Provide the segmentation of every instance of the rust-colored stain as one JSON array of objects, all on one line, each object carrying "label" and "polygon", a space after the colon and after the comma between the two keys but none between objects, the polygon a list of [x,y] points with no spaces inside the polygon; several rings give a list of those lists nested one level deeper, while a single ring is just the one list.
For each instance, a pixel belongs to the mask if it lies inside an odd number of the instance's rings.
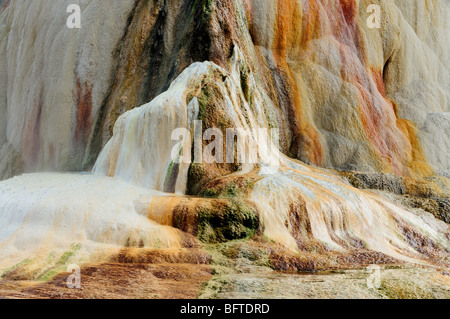
[{"label": "rust-colored stain", "polygon": [[386,97],[386,93],[385,86],[383,78],[383,75],[381,70],[376,70],[372,69],[371,72],[371,76],[375,83],[378,91],[380,92],[383,97]]},{"label": "rust-colored stain", "polygon": [[9,5],[10,4],[10,0],[7,0],[6,2],[1,9],[0,12],[4,11]]},{"label": "rust-colored stain", "polygon": [[[430,170],[422,151],[418,140],[402,121],[398,121],[392,102],[387,98],[382,69],[369,66],[361,28],[358,22],[359,2],[355,0],[341,0],[332,2],[325,0],[277,0],[276,5],[276,16],[271,50],[275,61],[276,69],[270,69],[263,64],[261,71],[272,76],[263,83],[270,92],[275,87],[276,94],[270,96],[286,112],[292,134],[290,145],[290,154],[302,157],[317,165],[323,165],[324,153],[316,126],[309,117],[307,107],[304,103],[306,90],[296,74],[295,65],[287,61],[300,61],[304,51],[309,50],[310,41],[332,36],[340,45],[341,71],[342,80],[352,84],[357,90],[360,120],[372,153],[376,159],[380,170],[401,175],[414,174],[420,172],[427,174]],[[256,38],[258,33],[252,30],[257,28],[253,19],[255,2],[247,0],[245,4],[248,22],[253,40],[258,45],[264,45],[262,39]],[[266,58],[260,56],[260,61]]]},{"label": "rust-colored stain", "polygon": [[357,5],[355,1],[353,0],[340,0],[340,5],[347,25],[350,26],[354,26],[355,24],[356,17],[357,13]]},{"label": "rust-colored stain", "polygon": [[77,77],[76,88],[76,102],[77,106],[75,136],[75,142],[79,145],[86,146],[87,144],[91,128],[91,122],[92,100],[92,86],[86,82],[82,83]]},{"label": "rust-colored stain", "polygon": [[358,90],[360,95],[359,102],[360,117],[363,124],[363,127],[376,155],[382,164],[382,170],[401,175],[405,172],[404,162],[407,156],[404,151],[403,143],[405,140],[396,126],[396,120],[391,103],[386,97],[385,87],[381,70],[374,70],[368,67],[365,56],[365,50],[361,40],[362,36],[356,22],[357,12],[357,3],[353,0],[341,0],[340,2],[343,19],[337,20],[342,21],[338,27],[342,30],[339,34],[339,40],[342,44],[340,50],[342,64],[341,75],[343,80],[353,84]]},{"label": "rust-colored stain", "polygon": [[366,89],[359,83],[360,94],[361,92],[360,110],[360,114],[363,125],[370,142],[386,166],[383,170],[387,170],[390,166],[395,174],[402,175],[403,171],[403,164],[396,152],[402,152],[399,143],[399,137],[395,135],[395,125],[392,125],[391,120],[388,114],[389,110],[383,107],[385,106],[375,100],[372,92]]}]

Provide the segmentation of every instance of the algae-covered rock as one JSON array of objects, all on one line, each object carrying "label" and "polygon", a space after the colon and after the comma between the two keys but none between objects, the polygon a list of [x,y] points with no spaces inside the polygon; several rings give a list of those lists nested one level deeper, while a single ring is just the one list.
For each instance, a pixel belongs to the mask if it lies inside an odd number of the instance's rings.
[{"label": "algae-covered rock", "polygon": [[198,237],[205,242],[221,242],[252,237],[258,230],[260,225],[258,216],[254,209],[246,203],[233,200],[222,204],[212,210],[200,209],[198,219]]}]

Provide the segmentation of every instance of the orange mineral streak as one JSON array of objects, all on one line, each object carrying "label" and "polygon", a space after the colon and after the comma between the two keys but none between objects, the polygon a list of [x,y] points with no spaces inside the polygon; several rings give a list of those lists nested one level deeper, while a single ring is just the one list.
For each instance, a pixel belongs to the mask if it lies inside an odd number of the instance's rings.
[{"label": "orange mineral streak", "polygon": [[279,70],[283,75],[288,85],[290,104],[289,116],[292,120],[292,129],[296,137],[293,143],[293,149],[298,152],[300,148],[306,155],[311,163],[322,166],[324,157],[323,151],[316,128],[307,121],[303,116],[301,98],[298,86],[291,69],[287,61],[287,58],[299,59],[301,44],[301,37],[299,37],[304,27],[302,24],[302,14],[301,9],[297,0],[280,1],[277,4],[277,15],[275,25],[275,33],[272,46],[272,50],[275,61]]},{"label": "orange mineral streak", "polygon": [[[408,167],[413,178],[417,178],[429,176],[433,174],[433,170],[429,163],[428,163],[419,140],[417,136],[417,129],[416,125],[412,122],[408,120],[402,119],[397,119],[397,125],[401,131],[405,134],[411,144],[410,159]],[[395,108],[397,106],[394,104]]]},{"label": "orange mineral streak", "polygon": [[320,11],[319,4],[315,1],[303,1],[302,6],[302,29],[300,34],[301,36],[301,47],[305,48],[312,39],[319,38],[321,29],[320,25]]},{"label": "orange mineral streak", "polygon": [[149,206],[148,215],[149,219],[153,220],[159,224],[169,226],[173,226],[173,213],[177,207],[184,198],[180,196],[179,197],[173,196],[175,197],[154,197],[151,202]]}]

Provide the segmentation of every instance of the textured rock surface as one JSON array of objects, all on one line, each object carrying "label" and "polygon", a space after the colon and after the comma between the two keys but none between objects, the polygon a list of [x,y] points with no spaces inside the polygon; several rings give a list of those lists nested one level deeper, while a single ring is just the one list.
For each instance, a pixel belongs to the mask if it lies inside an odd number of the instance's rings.
[{"label": "textured rock surface", "polygon": [[[0,50],[2,58],[0,62],[0,108],[2,115],[0,127],[0,142],[9,144],[23,159],[26,171],[61,170],[81,170],[86,147],[91,131],[101,110],[102,103],[109,91],[116,67],[115,51],[126,27],[128,15],[133,7],[133,0],[117,1],[107,5],[101,1],[86,1],[82,7],[82,29],[70,29],[66,27],[66,8],[72,1],[45,1],[10,1],[0,14]],[[0,172],[10,169],[7,165],[0,168]],[[1,158],[6,156],[2,148]],[[15,165],[12,160],[8,165]]]},{"label": "textured rock surface", "polygon": [[[449,42],[448,1],[430,0],[401,1],[251,0],[120,1],[111,4],[98,0],[82,2],[82,29],[74,30],[65,27],[67,1],[38,0],[26,3],[1,1],[0,24],[0,71],[0,137],[0,179],[33,171],[88,170],[111,177],[70,174],[54,179],[45,174],[27,175],[0,183],[0,248],[9,255],[2,263],[39,271],[45,261],[35,260],[29,264],[26,255],[43,247],[51,267],[62,267],[52,254],[55,235],[71,230],[57,249],[64,261],[64,250],[81,241],[84,248],[106,245],[148,247],[182,247],[194,235],[205,241],[238,239],[257,234],[285,248],[281,255],[271,254],[280,270],[300,270],[310,263],[326,267],[347,259],[350,265],[404,261],[449,267],[450,226],[434,217],[447,221],[448,209],[450,129]],[[217,156],[217,149],[204,157],[205,161],[191,165],[174,162],[172,131],[180,126],[193,133],[193,120],[203,120],[203,129],[247,128],[251,133],[248,146],[263,162],[219,164],[209,160]],[[357,188],[374,188],[412,196],[399,201],[407,207],[421,208],[433,214],[402,208],[371,192],[355,189],[339,175],[343,175]],[[380,30],[366,27],[367,8],[372,2],[381,5],[382,22]],[[265,147],[255,132],[257,128],[280,128],[280,141]],[[187,141],[179,145],[179,157],[196,152],[195,145]],[[72,260],[92,260],[94,248]],[[226,223],[222,223],[225,207],[232,211]],[[31,240],[30,251],[21,250]],[[216,139],[216,147],[227,144]],[[83,227],[77,227],[79,218],[83,219]]]},{"label": "textured rock surface", "polygon": [[[9,143],[22,157],[27,171],[50,169],[78,170],[92,165],[100,149],[110,138],[115,121],[125,111],[146,103],[168,88],[172,80],[192,62],[209,60],[226,67],[235,43],[240,46],[257,81],[275,105],[276,113],[275,120],[282,128],[282,145],[285,153],[308,163],[347,170],[380,171],[406,175],[428,175],[434,170],[442,174],[449,169],[449,42],[448,2],[442,0],[386,1],[233,1],[123,1],[108,5],[101,1],[86,1],[82,6],[83,27],[78,31],[65,28],[65,8],[69,1],[43,1],[23,4],[13,0],[2,10],[0,44],[2,52],[0,90],[2,114],[7,114],[0,123],[0,143]],[[380,4],[382,9],[382,28],[368,29],[366,8],[372,3]],[[22,43],[10,39],[23,38]]]}]

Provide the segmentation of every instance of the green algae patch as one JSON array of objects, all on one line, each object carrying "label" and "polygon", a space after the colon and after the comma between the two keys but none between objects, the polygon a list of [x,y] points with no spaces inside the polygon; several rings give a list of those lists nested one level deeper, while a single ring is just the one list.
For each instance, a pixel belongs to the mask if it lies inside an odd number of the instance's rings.
[{"label": "green algae patch", "polygon": [[230,285],[229,278],[239,274],[247,274],[251,273],[268,274],[273,272],[270,266],[270,257],[268,251],[259,247],[257,243],[252,240],[245,239],[241,240],[235,240],[222,243],[210,244],[204,244],[203,249],[211,256],[210,264],[212,268],[211,273],[214,277],[203,284],[198,297],[202,299],[207,298],[213,298],[218,294],[222,293],[222,289]]},{"label": "green algae patch", "polygon": [[200,20],[202,24],[206,24],[210,18],[213,11],[214,0],[195,0],[193,3],[192,7],[194,10],[198,10],[200,14]]},{"label": "green algae patch", "polygon": [[52,269],[47,271],[42,275],[37,278],[37,280],[42,282],[46,282],[50,280],[54,277],[60,273],[64,272],[68,269],[67,268],[66,266],[61,266],[53,268]]},{"label": "green algae patch", "polygon": [[35,280],[45,282],[52,279],[56,275],[67,270],[67,266],[73,258],[82,247],[81,243],[75,243],[66,251],[60,255],[53,251],[43,260],[31,259],[26,259],[21,262],[6,269],[2,272],[0,278],[6,278],[12,280]]},{"label": "green algae patch", "polygon": [[56,275],[67,270],[67,266],[70,262],[70,261],[83,246],[79,243],[72,245],[69,250],[63,253],[53,266],[48,267],[44,271],[39,274],[34,275],[38,281],[46,282],[50,280]]},{"label": "green algae patch", "polygon": [[224,243],[216,244],[208,244],[203,248],[211,255],[211,265],[222,267],[232,267],[236,268],[236,266],[242,265],[272,268],[269,251],[266,249],[256,246],[253,240],[236,240]]},{"label": "green algae patch", "polygon": [[17,264],[10,267],[4,270],[1,275],[0,278],[4,278],[14,276],[13,274],[18,272],[25,267],[33,262],[33,260],[31,259],[25,259]]},{"label": "green algae patch", "polygon": [[220,188],[207,188],[204,190],[199,194],[201,197],[218,198],[233,198],[237,197],[241,195],[241,191],[238,186],[233,184],[229,184],[224,186]]},{"label": "green algae patch", "polygon": [[192,163],[189,168],[188,172],[187,193],[190,195],[196,195],[198,192],[201,186],[203,179],[205,178],[206,172],[202,164],[196,163]]},{"label": "green algae patch", "polygon": [[254,187],[257,181],[261,180],[261,177],[251,173],[243,176],[219,178],[208,183],[205,186],[199,193],[199,197],[232,199],[235,198],[245,198],[248,194]]},{"label": "green algae patch", "polygon": [[203,86],[202,89],[200,97],[198,99],[199,110],[198,119],[201,120],[204,118],[207,106],[208,106],[208,102],[210,99],[208,88],[205,86]]},{"label": "green algae patch", "polygon": [[198,215],[198,237],[202,242],[211,243],[219,243],[239,239],[250,238],[254,236],[258,230],[260,225],[259,217],[254,208],[243,201],[233,200],[225,202],[221,202],[215,207],[210,209],[206,208],[200,208]]},{"label": "green algae patch", "polygon": [[386,298],[391,299],[434,299],[432,291],[423,288],[415,283],[411,281],[402,280],[398,280],[392,281],[384,280],[381,285],[378,289],[378,293],[379,293]]},{"label": "green algae patch", "polygon": [[76,254],[76,252],[80,250],[82,246],[79,242],[78,244],[71,245],[71,248],[63,254],[57,262],[56,264],[59,265],[66,265],[71,258]]}]

